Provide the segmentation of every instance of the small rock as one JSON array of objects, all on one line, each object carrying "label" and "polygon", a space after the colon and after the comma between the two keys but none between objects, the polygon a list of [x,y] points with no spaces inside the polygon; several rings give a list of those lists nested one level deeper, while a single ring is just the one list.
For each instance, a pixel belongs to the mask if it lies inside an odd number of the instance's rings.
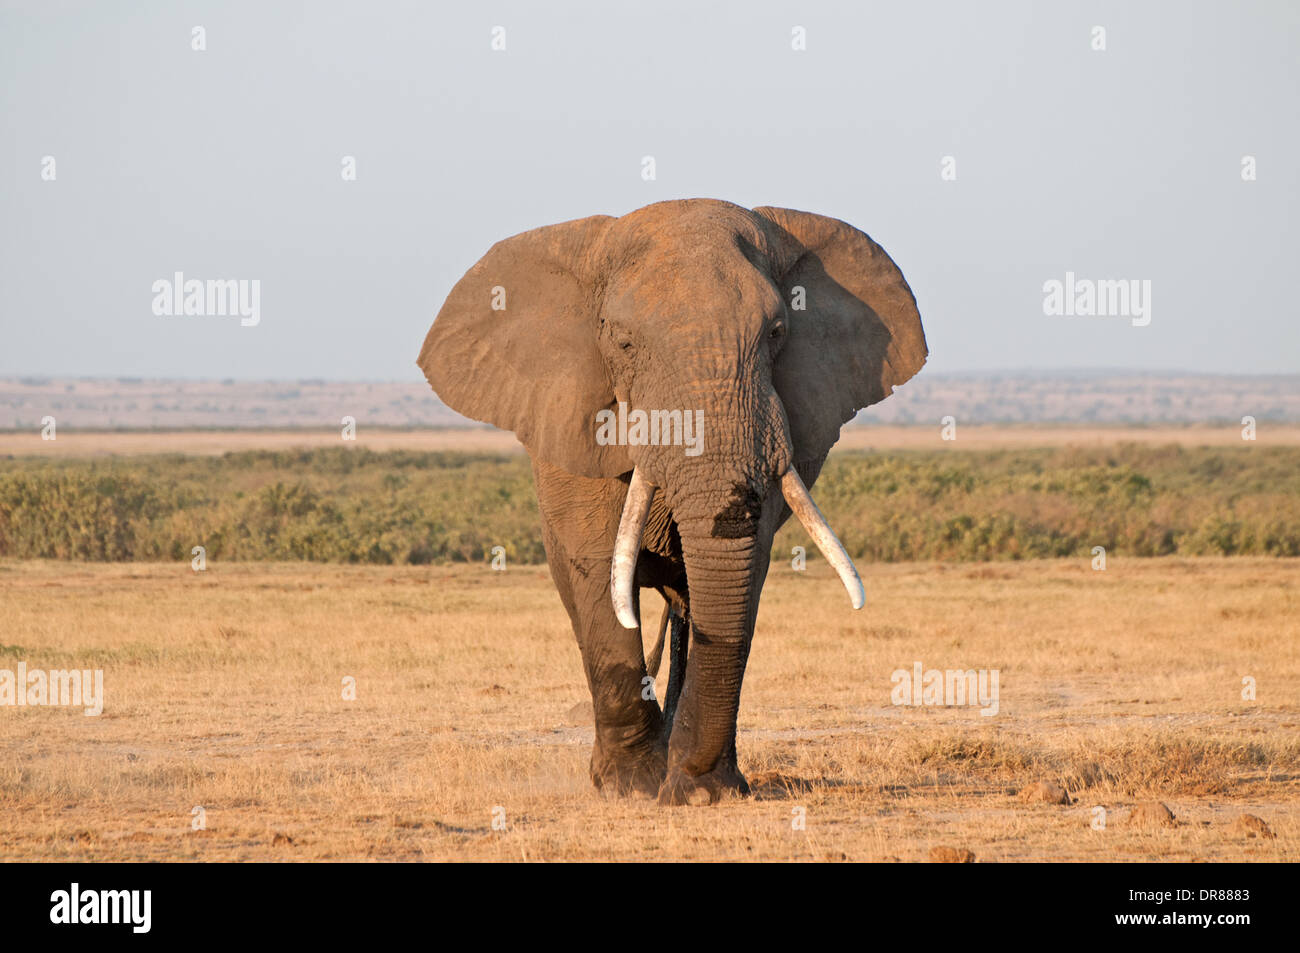
[{"label": "small rock", "polygon": [[929,853],[930,861],[934,863],[973,863],[975,859],[974,853],[968,849],[942,845],[938,845],[931,848]]},{"label": "small rock", "polygon": [[1050,781],[1040,781],[1021,790],[1020,795],[1021,799],[1030,802],[1039,802],[1057,805],[1067,805],[1071,803],[1068,793],[1060,784]]},{"label": "small rock", "polygon": [[594,707],[590,701],[583,701],[572,706],[565,714],[565,723],[574,726],[594,726]]},{"label": "small rock", "polygon": [[1175,824],[1176,816],[1164,803],[1156,801],[1138,803],[1131,810],[1128,817],[1128,824],[1136,826],[1171,826]]},{"label": "small rock", "polygon": [[1250,838],[1260,837],[1267,839],[1274,839],[1276,835],[1261,817],[1243,812],[1236,820],[1234,826],[1237,830]]},{"label": "small rock", "polygon": [[274,846],[293,846],[294,842],[293,838],[286,834],[281,832],[276,832],[273,837],[272,844]]}]

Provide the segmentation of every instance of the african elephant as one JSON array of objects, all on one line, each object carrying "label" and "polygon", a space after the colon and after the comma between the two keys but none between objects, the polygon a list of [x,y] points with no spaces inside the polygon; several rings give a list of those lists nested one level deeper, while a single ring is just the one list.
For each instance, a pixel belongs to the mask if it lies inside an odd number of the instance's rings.
[{"label": "african elephant", "polygon": [[[854,565],[808,494],[844,422],[912,377],[927,359],[927,345],[914,297],[898,267],[871,237],[839,220],[777,207],[744,208],[722,201],[695,199],[656,203],[618,218],[600,215],[535,229],[498,242],[453,287],[425,340],[417,362],[443,402],[466,416],[512,431],[530,453],[550,570],[577,637],[594,707],[596,733],[590,773],[597,788],[656,796],[661,804],[714,801],[727,792],[748,794],[735,746],[740,693],[775,531],[793,512],[837,570],[857,609],[865,597]],[[639,627],[639,588],[658,589],[668,605],[648,662]],[[662,711],[651,687],[668,631],[670,673]]]}]

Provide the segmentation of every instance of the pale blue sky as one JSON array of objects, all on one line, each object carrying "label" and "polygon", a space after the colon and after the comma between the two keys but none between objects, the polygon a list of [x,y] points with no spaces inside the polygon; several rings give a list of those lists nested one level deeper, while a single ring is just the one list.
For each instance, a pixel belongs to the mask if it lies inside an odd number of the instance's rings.
[{"label": "pale blue sky", "polygon": [[[20,3],[0,2],[0,373],[191,377],[415,379],[419,345],[448,288],[495,240],[531,227],[596,213],[621,214],[659,199],[702,196],[807,209],[845,219],[876,237],[902,267],[918,298],[932,349],[931,371],[1099,366],[1253,373],[1300,370],[1300,319],[1294,275],[1300,256],[1300,3],[636,3]],[[261,324],[242,328],[237,319],[155,317],[150,285],[180,269],[189,277],[261,279]],[[1152,322],[1044,316],[1042,284],[1065,275],[1152,281]],[[1257,156],[1258,181],[1242,182],[1241,157]],[[341,156],[357,156],[358,180],[341,180]],[[792,26],[807,28],[807,51],[791,51]],[[492,26],[506,27],[506,52],[490,50]],[[941,181],[940,160],[955,156],[957,181]],[[643,155],[656,157],[657,181],[640,178]],[[1106,28],[1106,52],[1089,48],[1094,25]],[[192,26],[205,27],[207,51],[191,50]],[[44,155],[56,157],[57,180],[41,181]]]}]

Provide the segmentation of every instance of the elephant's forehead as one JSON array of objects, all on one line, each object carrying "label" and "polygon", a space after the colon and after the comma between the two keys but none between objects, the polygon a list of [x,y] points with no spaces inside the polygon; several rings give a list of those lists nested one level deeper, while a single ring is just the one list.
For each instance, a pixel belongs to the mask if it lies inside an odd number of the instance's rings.
[{"label": "elephant's forehead", "polygon": [[617,220],[606,234],[605,251],[612,261],[626,268],[639,265],[656,267],[681,266],[707,258],[724,267],[731,258],[737,266],[747,259],[754,265],[767,264],[769,236],[751,211],[726,202],[698,199],[657,203],[628,214]]},{"label": "elephant's forehead", "polygon": [[607,236],[605,248],[608,264],[606,288],[609,301],[660,315],[674,312],[697,313],[702,305],[712,309],[731,306],[750,314],[767,314],[779,307],[779,296],[772,283],[767,235],[749,211],[726,203],[702,202],[698,205],[687,203],[660,203],[624,217]]},{"label": "elephant's forehead", "polygon": [[734,227],[746,223],[752,223],[753,213],[749,210],[729,202],[710,199],[686,199],[665,201],[649,205],[622,216],[618,221],[620,225],[632,227],[656,227],[669,228],[696,223],[712,222],[724,225],[730,224]]},{"label": "elephant's forehead", "polygon": [[635,275],[625,275],[607,300],[614,309],[612,315],[640,323],[645,321],[670,327],[700,323],[711,325],[720,330],[729,324],[753,330],[781,311],[781,297],[772,282],[738,254],[733,262],[715,260],[683,262],[677,267],[650,267],[639,269]]}]

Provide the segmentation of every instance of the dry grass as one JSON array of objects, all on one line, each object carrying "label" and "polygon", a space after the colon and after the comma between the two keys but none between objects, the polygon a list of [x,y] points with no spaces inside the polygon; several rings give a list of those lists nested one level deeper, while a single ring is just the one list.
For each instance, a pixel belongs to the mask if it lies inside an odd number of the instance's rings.
[{"label": "dry grass", "polygon": [[[938,420],[931,426],[874,425],[844,428],[836,449],[950,449],[954,451],[1055,446],[1097,446],[1128,442],[1149,445],[1216,446],[1242,446],[1240,425],[1159,425],[1144,427],[1081,425],[959,425],[956,441],[943,441]],[[0,431],[0,455],[79,457],[173,453],[216,455],[228,452],[343,446],[339,430],[284,430],[268,429],[155,431],[79,431],[63,428],[55,441],[43,441],[38,430]],[[388,450],[490,452],[512,453],[524,451],[512,433],[491,429],[397,429],[360,426],[351,444],[380,452]],[[1256,443],[1261,446],[1294,446],[1300,443],[1300,425],[1267,422],[1259,427]]]},{"label": "dry grass", "polygon": [[0,432],[0,456],[80,457],[131,456],[176,453],[206,456],[255,450],[282,450],[292,448],[328,448],[344,446],[364,447],[377,452],[392,450],[523,453],[523,449],[512,433],[493,429],[409,430],[359,427],[352,442],[343,442],[340,429],[318,430],[287,430],[265,429],[157,431],[151,430],[108,431],[78,431],[60,428],[56,441],[42,441],[38,430]]},{"label": "dry grass", "polygon": [[[869,608],[854,614],[822,563],[799,575],[777,563],[769,580],[742,704],[739,752],[757,796],[708,808],[660,809],[645,801],[603,801],[586,778],[592,732],[567,714],[586,697],[576,646],[545,569],[226,564],[195,575],[187,566],[0,562],[0,667],[102,667],[108,700],[101,718],[65,708],[0,708],[0,858],[82,860],[528,859],[782,859],[925,860],[935,844],[970,848],[980,860],[1296,860],[1300,853],[1300,642],[1297,631],[1300,561],[1272,559],[1112,560],[1106,572],[1092,572],[1086,562],[865,566]],[[928,667],[995,668],[1001,671],[1000,714],[984,718],[974,709],[892,706],[890,673],[920,660]],[[1130,806],[1161,799],[1179,816],[1173,828],[1138,828],[1123,823]],[[1069,806],[1024,803],[1014,792],[1038,779],[1062,782],[1077,800]],[[1264,817],[1277,839],[1250,838],[1231,823],[1242,810]],[[1245,674],[1258,680],[1258,701],[1240,699]],[[1106,830],[1089,828],[1095,805],[1109,808]],[[357,678],[357,700],[341,699],[343,676]],[[206,809],[206,831],[190,830],[194,806]],[[796,808],[806,811],[806,831],[791,829]],[[496,807],[504,810],[505,830],[491,828]]]}]

